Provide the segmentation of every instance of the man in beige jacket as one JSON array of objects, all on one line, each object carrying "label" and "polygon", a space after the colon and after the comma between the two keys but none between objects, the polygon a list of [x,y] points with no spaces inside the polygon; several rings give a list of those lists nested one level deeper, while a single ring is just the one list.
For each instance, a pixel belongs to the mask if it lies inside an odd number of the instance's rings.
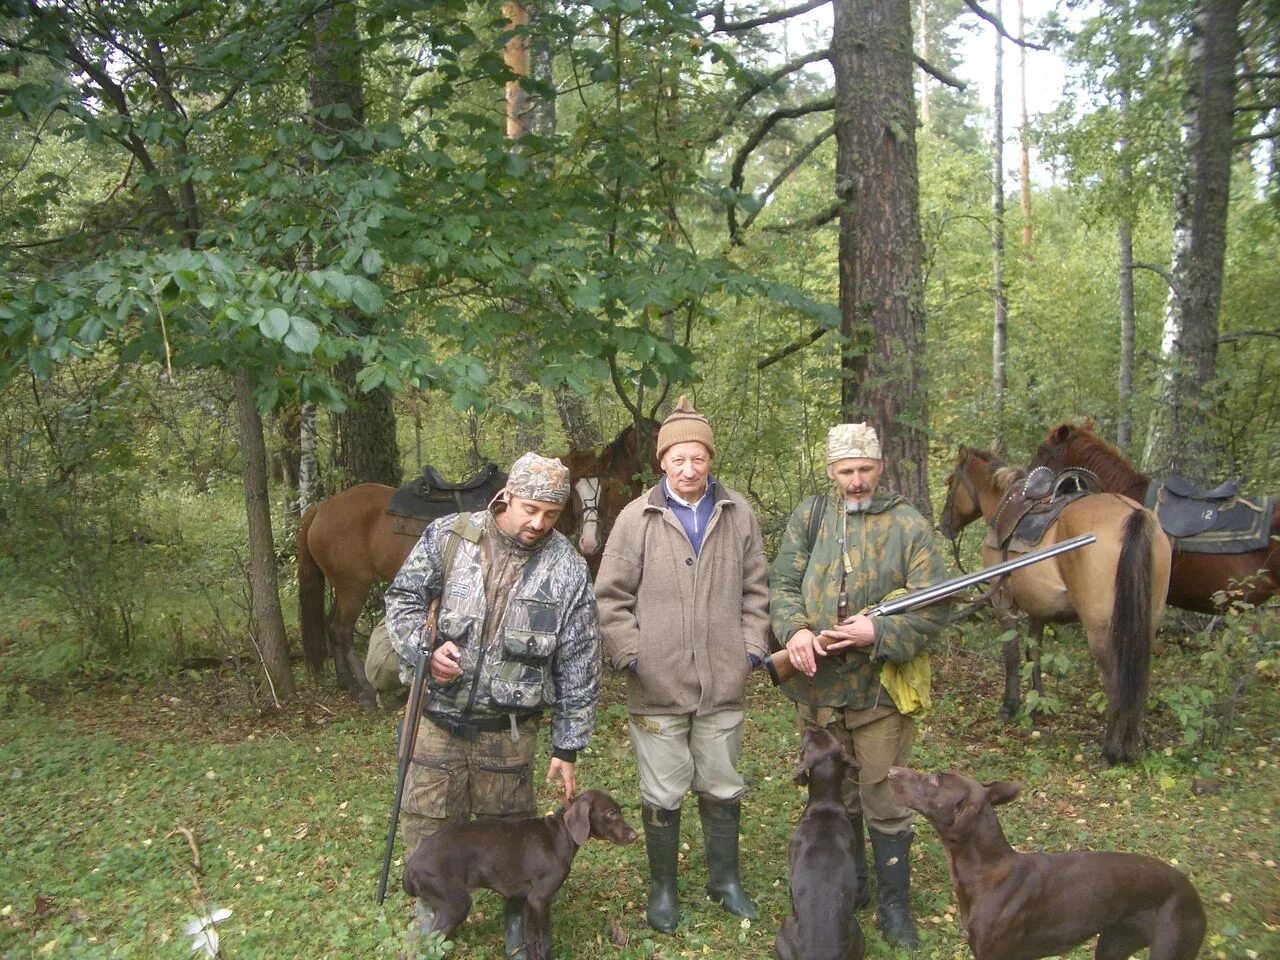
[{"label": "man in beige jacket", "polygon": [[736,769],[742,740],[747,676],[768,652],[768,572],[759,525],[746,500],[710,476],[715,447],[710,423],[683,398],[659,430],[657,451],[664,479],[626,506],[610,532],[595,585],[606,657],[615,670],[627,672],[631,738],[637,759],[650,878],[647,918],[661,932],[673,932],[680,919],[676,881],[681,803],[690,789],[698,795],[708,870],[708,893],[733,914],[754,919],[756,909],[740,884],[738,848],[743,780]]}]

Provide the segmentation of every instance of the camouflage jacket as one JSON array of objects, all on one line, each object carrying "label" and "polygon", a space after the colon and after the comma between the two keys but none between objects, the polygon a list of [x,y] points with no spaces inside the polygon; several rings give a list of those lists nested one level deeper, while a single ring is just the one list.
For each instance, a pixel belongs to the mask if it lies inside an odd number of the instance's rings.
[{"label": "camouflage jacket", "polygon": [[[443,593],[438,624],[438,641],[452,640],[461,651],[462,676],[444,685],[430,680],[426,698],[429,710],[462,720],[552,710],[552,747],[560,754],[572,753],[586,745],[592,731],[602,672],[602,653],[596,601],[585,561],[562,534],[554,530],[531,553],[505,601],[488,610],[485,596],[486,538],[501,537],[488,510],[471,514],[451,561],[449,583]],[[445,543],[458,516],[451,515],[430,523],[386,592],[386,625],[391,642],[401,661],[401,677],[409,677],[426,642],[425,614],[432,600],[440,594]],[[501,618],[497,625],[486,622],[495,616]]]},{"label": "camouflage jacket", "polygon": [[[846,521],[846,550],[852,565],[846,581],[850,610],[855,612],[879,602],[895,589],[918,590],[945,580],[945,564],[926,519],[899,495],[878,490],[868,510],[846,514],[843,501],[831,489],[812,552],[807,543],[811,500],[804,501],[791,515],[771,570],[770,620],[775,637],[781,645],[799,628],[822,629],[836,623],[837,600],[844,568],[840,545],[842,521]],[[870,651],[846,651],[821,659],[813,684],[817,705],[862,709],[893,702],[882,690],[878,677],[883,661],[904,662],[921,652],[940,626],[941,615],[937,606],[894,616],[874,618],[876,641]],[[809,680],[801,674],[783,685],[783,692],[794,701],[809,701]]]}]

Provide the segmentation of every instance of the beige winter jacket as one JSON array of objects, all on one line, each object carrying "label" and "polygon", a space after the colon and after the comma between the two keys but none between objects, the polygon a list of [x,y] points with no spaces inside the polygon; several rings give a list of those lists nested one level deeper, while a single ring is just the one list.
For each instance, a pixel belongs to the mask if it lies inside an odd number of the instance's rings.
[{"label": "beige winter jacket", "polygon": [[719,483],[714,487],[715,505],[700,552],[696,557],[681,523],[668,507],[660,483],[625,507],[609,535],[595,585],[606,658],[616,670],[628,672],[628,709],[635,714],[707,714],[730,709],[743,709],[750,657],[764,658],[769,642],[767,568],[759,525],[746,500]]}]

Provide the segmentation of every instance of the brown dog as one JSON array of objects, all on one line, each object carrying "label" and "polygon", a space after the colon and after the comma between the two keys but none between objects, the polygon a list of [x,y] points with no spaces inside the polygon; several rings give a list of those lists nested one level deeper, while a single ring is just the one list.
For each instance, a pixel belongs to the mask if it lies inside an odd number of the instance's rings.
[{"label": "brown dog", "polygon": [[1124,960],[1149,945],[1149,960],[1193,960],[1205,934],[1206,920],[1201,901],[1189,880],[1175,868],[1147,856],[1118,852],[1072,852],[1025,855],[1016,853],[1006,840],[993,807],[1014,800],[1021,790],[1017,784],[999,781],[984,784],[955,773],[924,774],[894,766],[887,775],[894,793],[906,804],[926,817],[937,831],[946,850],[962,920],[975,960],[1030,960],[1062,954],[1098,934],[1094,960]]},{"label": "brown dog", "polygon": [[801,736],[800,763],[793,776],[797,785],[808,785],[808,803],[796,826],[788,848],[792,916],[785,919],[775,939],[774,949],[779,960],[860,960],[864,955],[864,939],[853,910],[859,887],[853,855],[857,839],[841,796],[844,775],[857,769],[856,761],[831,732],[819,726],[807,726]]},{"label": "brown dog", "polygon": [[634,841],[638,833],[626,823],[618,804],[604,791],[586,790],[545,818],[486,818],[448,825],[422,842],[406,863],[402,882],[407,893],[418,898],[434,916],[432,928],[450,939],[471,910],[471,889],[489,888],[508,898],[523,899],[525,951],[529,960],[547,960],[551,955],[550,903],[567,877],[576,853],[590,836],[624,845]]}]

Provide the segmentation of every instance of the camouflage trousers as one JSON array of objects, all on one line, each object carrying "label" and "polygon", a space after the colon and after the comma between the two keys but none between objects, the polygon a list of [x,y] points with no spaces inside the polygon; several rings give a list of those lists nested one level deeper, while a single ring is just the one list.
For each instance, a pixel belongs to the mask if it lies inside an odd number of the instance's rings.
[{"label": "camouflage trousers", "polygon": [[425,718],[420,720],[414,754],[406,780],[400,819],[406,859],[426,837],[431,836],[447,823],[478,817],[504,815],[531,816],[535,813],[533,774],[541,716],[536,714],[518,721],[515,743],[510,730],[478,733],[472,741],[447,733]]},{"label": "camouflage trousers", "polygon": [[802,731],[806,721],[812,719],[835,735],[854,756],[860,767],[853,776],[846,776],[843,786],[843,799],[851,815],[863,815],[868,826],[884,834],[899,834],[909,829],[914,820],[914,813],[897,799],[890,789],[887,778],[889,766],[907,766],[914,738],[915,724],[911,718],[900,713],[892,705],[857,710],[818,706],[815,714],[807,704],[799,703],[797,707],[797,729]]}]

